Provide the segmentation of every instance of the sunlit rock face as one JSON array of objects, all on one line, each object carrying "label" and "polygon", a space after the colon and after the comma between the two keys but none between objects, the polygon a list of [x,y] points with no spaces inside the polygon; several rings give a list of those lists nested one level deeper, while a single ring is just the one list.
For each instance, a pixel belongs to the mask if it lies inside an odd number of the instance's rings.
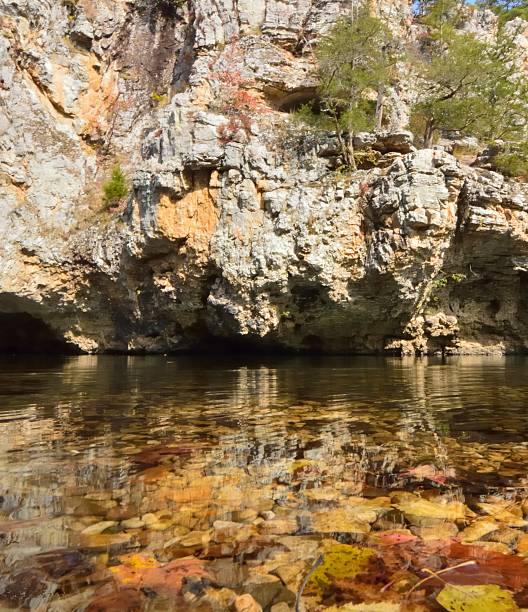
[{"label": "sunlit rock face", "polygon": [[[88,352],[115,351],[161,352],[232,347],[334,352],[503,352],[524,350],[528,334],[526,313],[528,260],[526,226],[528,200],[525,188],[487,170],[470,169],[443,151],[415,151],[411,135],[402,130],[411,93],[405,77],[389,93],[393,109],[383,134],[359,136],[357,146],[376,150],[377,167],[366,167],[353,174],[340,171],[339,145],[331,134],[310,135],[290,120],[289,111],[316,95],[312,46],[351,3],[344,0],[243,2],[196,0],[176,9],[162,2],[87,0],[51,4],[37,0],[10,0],[0,4],[0,240],[0,313],[16,315],[11,321],[35,320],[55,340]],[[132,186],[127,202],[105,211],[102,187],[114,165],[121,164]],[[407,1],[385,0],[377,8],[399,37],[415,36]],[[232,93],[238,89],[249,95],[250,118],[233,118]],[[486,14],[467,27],[485,28]]]}]

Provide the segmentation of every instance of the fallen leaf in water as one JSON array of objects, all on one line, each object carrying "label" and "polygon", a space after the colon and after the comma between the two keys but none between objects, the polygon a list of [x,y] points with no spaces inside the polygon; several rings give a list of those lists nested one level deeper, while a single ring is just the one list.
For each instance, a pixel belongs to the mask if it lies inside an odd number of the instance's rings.
[{"label": "fallen leaf in water", "polygon": [[400,477],[408,477],[420,480],[429,480],[438,484],[444,484],[448,478],[455,478],[456,474],[454,469],[450,468],[443,470],[439,469],[434,466],[429,464],[424,464],[400,473]]},{"label": "fallen leaf in water", "polygon": [[122,565],[109,568],[115,579],[121,584],[139,589],[147,588],[159,594],[167,596],[174,596],[180,594],[183,580],[186,576],[193,576],[208,577],[203,561],[191,556],[178,559],[162,566],[152,556],[136,554],[122,557]]},{"label": "fallen leaf in water", "polygon": [[451,544],[449,551],[449,556],[458,559],[475,559],[479,561],[489,559],[496,557],[504,557],[501,554],[493,551],[489,551],[474,544],[467,544],[455,542]]},{"label": "fallen leaf in water", "polygon": [[495,521],[485,518],[476,521],[463,530],[457,537],[463,542],[473,542],[478,540],[490,533],[499,529],[499,525]]},{"label": "fallen leaf in water", "polygon": [[366,565],[362,571],[353,577],[348,576],[343,578],[338,578],[333,575],[329,574],[329,578],[332,585],[332,599],[345,602],[358,602],[371,603],[383,601],[392,601],[394,598],[394,594],[389,592],[381,592],[381,588],[386,586],[391,580],[388,569],[382,558],[373,554],[367,561]]},{"label": "fallen leaf in water", "polygon": [[412,526],[412,532],[424,541],[434,540],[433,541],[441,540],[448,541],[453,540],[458,534],[458,528],[455,523],[447,521],[443,522],[439,522],[431,525]]},{"label": "fallen leaf in water", "polygon": [[370,531],[370,527],[369,523],[375,521],[377,514],[371,510],[367,510],[361,513],[357,513],[348,507],[342,508],[330,509],[323,511],[313,513],[310,518],[312,531],[322,533],[349,533],[366,534]]},{"label": "fallen leaf in water", "polygon": [[512,612],[519,609],[510,593],[495,585],[458,586],[446,585],[437,596],[437,602],[450,612]]},{"label": "fallen leaf in water", "polygon": [[497,521],[504,523],[511,527],[523,527],[528,525],[528,522],[523,519],[523,515],[520,507],[518,507],[503,501],[504,502],[490,503],[479,503],[477,507]]},{"label": "fallen leaf in water", "polygon": [[453,540],[429,540],[425,542],[419,539],[412,541],[404,542],[396,546],[387,546],[383,548],[383,559],[385,564],[390,570],[395,573],[403,568],[410,567],[426,567],[432,569],[440,569],[446,565],[446,558],[449,558],[449,551]]},{"label": "fallen leaf in water", "polygon": [[460,544],[453,544],[450,548],[449,554],[452,559],[473,559],[477,561],[477,566],[467,566],[446,574],[445,579],[449,582],[456,582],[460,584],[480,584],[484,583],[495,584],[517,590],[521,590],[528,585],[528,565],[522,557],[503,554],[487,550],[477,546],[467,546]]},{"label": "fallen leaf in water", "polygon": [[418,540],[417,536],[412,534],[406,530],[407,531],[403,531],[383,532],[376,536],[378,537],[376,543],[379,545],[386,546],[406,543],[407,542],[412,542]]},{"label": "fallen leaf in water", "polygon": [[334,545],[324,554],[323,561],[312,574],[307,583],[305,590],[306,594],[315,594],[321,597],[331,588],[333,580],[343,578],[350,578],[359,574],[365,570],[368,565],[369,559],[374,555],[374,551],[370,549],[362,547],[349,545]]}]

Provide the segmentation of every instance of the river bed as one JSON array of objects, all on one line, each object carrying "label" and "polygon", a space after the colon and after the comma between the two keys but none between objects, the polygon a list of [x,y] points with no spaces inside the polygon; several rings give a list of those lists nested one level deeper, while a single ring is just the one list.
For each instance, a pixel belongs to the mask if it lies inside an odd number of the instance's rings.
[{"label": "river bed", "polygon": [[0,368],[0,609],[62,611],[205,610],[241,612],[338,609],[391,610],[458,610],[446,600],[446,585],[459,585],[455,596],[468,597],[467,586],[495,584],[509,610],[528,605],[527,477],[528,455],[528,359],[477,357],[434,359],[239,357],[234,358],[83,356],[79,357],[2,357]]}]

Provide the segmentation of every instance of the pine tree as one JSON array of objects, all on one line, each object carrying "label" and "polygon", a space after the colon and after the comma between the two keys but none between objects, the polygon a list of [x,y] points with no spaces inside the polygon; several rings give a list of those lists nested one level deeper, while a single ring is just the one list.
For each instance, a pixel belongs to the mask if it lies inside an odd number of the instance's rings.
[{"label": "pine tree", "polygon": [[367,7],[363,6],[351,15],[340,19],[315,50],[318,62],[320,85],[318,91],[318,105],[303,105],[296,116],[312,126],[335,131],[346,163],[355,170],[353,143],[354,132],[371,129],[382,124],[385,88],[390,83],[392,70],[396,62],[396,45],[387,27],[377,18],[371,15]]},{"label": "pine tree", "polygon": [[116,165],[112,170],[111,177],[103,186],[104,197],[103,198],[104,204],[108,207],[114,206],[127,196],[129,191],[126,178],[120,166]]},{"label": "pine tree", "polygon": [[516,141],[525,138],[528,122],[528,90],[526,78],[521,68],[519,52],[512,37],[501,28],[496,40],[492,43],[479,40],[471,33],[456,30],[457,13],[447,14],[441,10],[446,0],[439,0],[430,7],[429,19],[430,35],[423,45],[416,66],[421,82],[421,95],[413,110],[414,122],[423,124],[423,139],[425,148],[431,147],[435,133],[443,131],[455,132],[461,135],[471,135],[488,142],[498,138]]},{"label": "pine tree", "polygon": [[501,24],[516,18],[519,17],[528,20],[528,0],[481,0],[477,3],[479,7],[492,10],[499,18]]}]

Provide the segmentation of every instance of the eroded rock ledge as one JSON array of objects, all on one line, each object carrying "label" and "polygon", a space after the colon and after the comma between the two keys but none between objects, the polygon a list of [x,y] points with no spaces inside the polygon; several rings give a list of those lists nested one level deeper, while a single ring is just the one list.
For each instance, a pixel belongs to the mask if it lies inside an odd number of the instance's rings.
[{"label": "eroded rock ledge", "polygon": [[[229,346],[337,353],[499,353],[524,351],[528,340],[528,189],[495,173],[464,166],[443,150],[414,150],[412,136],[397,127],[405,111],[405,91],[392,91],[396,112],[386,133],[360,136],[356,145],[376,152],[376,166],[349,174],[340,170],[339,150],[333,136],[307,134],[291,124],[285,111],[313,94],[315,84],[308,45],[342,10],[340,1],[299,2],[294,12],[271,0],[239,4],[235,13],[223,2],[194,1],[170,15],[146,11],[136,4],[87,0],[52,7],[38,0],[12,0],[2,15],[0,44],[3,51],[0,121],[0,194],[3,210],[0,220],[0,328],[30,319],[40,331],[19,349],[38,348],[39,336],[46,344],[88,351],[166,352]],[[227,117],[214,104],[213,74],[235,59],[268,109],[253,121],[251,133],[220,138]],[[127,208],[100,214],[100,188],[106,169],[116,160],[124,164],[134,184]],[[404,35],[406,3],[387,2],[381,8],[399,16],[392,25]]]},{"label": "eroded rock ledge", "polygon": [[[450,154],[432,150],[388,154],[390,165],[344,177],[329,168],[328,142],[313,142],[303,150],[265,146],[260,138],[249,145],[228,147],[217,159],[198,160],[175,171],[163,172],[158,163],[136,175],[136,197],[123,217],[112,222],[103,235],[98,227],[76,234],[68,260],[55,270],[25,260],[34,283],[39,275],[61,276],[56,286],[26,286],[18,301],[9,293],[10,306],[41,318],[71,343],[87,351],[107,350],[161,352],[210,347],[211,341],[238,342],[252,348],[283,348],[305,351],[427,353],[503,352],[524,350],[526,334],[526,276],[528,269],[528,199],[519,185],[507,184],[499,174],[462,167]],[[200,139],[185,147],[186,156],[200,149]],[[208,125],[215,125],[206,115],[199,133],[203,138]],[[0,299],[5,308],[8,296],[4,293]]]}]

